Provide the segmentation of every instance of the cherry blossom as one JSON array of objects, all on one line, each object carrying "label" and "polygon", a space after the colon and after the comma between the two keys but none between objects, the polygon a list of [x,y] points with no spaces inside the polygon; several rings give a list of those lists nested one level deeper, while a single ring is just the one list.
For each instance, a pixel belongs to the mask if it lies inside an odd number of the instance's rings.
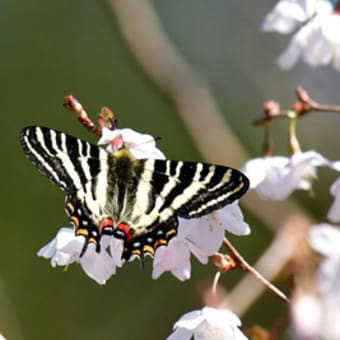
[{"label": "cherry blossom", "polygon": [[316,178],[317,174],[317,168],[321,166],[327,166],[339,171],[339,163],[330,161],[317,152],[311,150],[304,152],[297,152],[290,158],[279,156],[269,156],[253,159],[249,161],[242,167],[242,171],[250,178],[250,188],[255,189],[261,197],[273,200],[283,200],[290,196],[294,190],[299,189],[306,190],[310,190],[312,186],[312,180]]},{"label": "cherry blossom", "polygon": [[[50,260],[52,266],[66,266],[75,262],[79,263],[87,275],[100,284],[105,284],[107,279],[109,279],[116,271],[116,267],[120,267],[122,264],[121,259],[122,245],[112,244],[112,242],[119,242],[118,240],[114,240],[111,238],[103,237],[101,241],[101,252],[97,253],[93,244],[90,244],[82,257],[79,256],[84,245],[85,240],[83,236],[76,236],[72,228],[61,228],[58,232],[55,238],[42,248],[39,250],[38,255]],[[112,256],[108,253],[106,249],[110,245],[110,251]]]},{"label": "cherry blossom", "polygon": [[205,307],[200,310],[195,310],[185,314],[174,324],[174,331],[166,340],[190,340],[192,337],[196,340],[224,339],[237,340],[244,340],[248,338],[240,331],[241,322],[237,316],[228,309],[217,309],[209,307]]},{"label": "cherry blossom", "polygon": [[332,62],[336,69],[340,70],[340,39],[338,34],[340,27],[340,17],[338,13],[332,11],[331,5],[327,6],[316,15],[292,37],[288,47],[278,58],[278,63],[279,67],[285,70],[291,69],[301,57],[308,65],[313,66],[325,65]]},{"label": "cherry blossom", "polygon": [[335,222],[340,222],[340,178],[338,178],[332,185],[330,189],[330,192],[334,198],[334,200],[328,212],[327,218],[331,221],[337,223]]},{"label": "cherry blossom", "polygon": [[147,158],[156,159],[165,159],[164,155],[156,146],[155,139],[151,135],[145,134],[140,133],[128,128],[122,129],[116,129],[112,130],[105,127],[103,127],[102,131],[102,135],[98,141],[98,145],[107,145],[107,152],[113,152],[123,147],[123,146],[129,149],[134,156],[138,159],[143,159]]},{"label": "cherry blossom", "polygon": [[186,220],[179,218],[178,234],[170,241],[167,247],[161,247],[156,250],[153,265],[153,271],[152,276],[155,280],[166,271],[170,271],[175,277],[182,281],[186,280],[190,278],[191,270],[190,255],[192,254],[203,264],[208,263],[208,257],[216,253],[221,246],[225,235],[226,230],[237,235],[246,235],[250,233],[249,225],[244,221],[242,212],[236,202],[212,213],[197,219]]},{"label": "cherry blossom", "polygon": [[319,225],[312,226],[309,233],[309,243],[315,250],[324,256],[324,258],[318,270],[316,283],[318,308],[320,309],[320,313],[316,339],[317,338],[338,339],[340,338],[340,325],[338,321],[340,317],[340,296],[339,292],[340,272],[340,252],[339,248],[340,236],[340,228],[324,223]]},{"label": "cherry blossom", "polygon": [[290,33],[300,24],[311,18],[317,11],[320,5],[320,1],[314,0],[280,0],[274,7],[266,16],[262,24],[261,29],[266,32],[275,31],[283,34]]},{"label": "cherry blossom", "polygon": [[284,0],[279,2],[269,14],[265,18],[261,28],[265,31],[276,31],[280,33],[290,33],[301,23],[305,23],[292,37],[288,47],[278,58],[278,63],[279,67],[285,70],[291,69],[301,57],[303,61],[312,66],[326,65],[332,62],[336,69],[340,70],[340,38],[339,34],[340,24],[340,20],[339,9],[334,9],[331,1],[311,0]]}]

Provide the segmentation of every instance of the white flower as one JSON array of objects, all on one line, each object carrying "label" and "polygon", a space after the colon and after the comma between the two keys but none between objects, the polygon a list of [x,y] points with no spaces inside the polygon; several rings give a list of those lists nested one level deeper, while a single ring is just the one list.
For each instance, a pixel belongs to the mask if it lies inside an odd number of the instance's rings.
[{"label": "white flower", "polygon": [[319,6],[317,14],[292,37],[288,47],[278,58],[278,63],[279,67],[285,70],[291,69],[301,57],[308,65],[312,66],[325,65],[332,62],[336,69],[340,70],[340,37],[339,33],[340,27],[340,15],[333,11],[331,3],[322,1],[323,6]]},{"label": "white flower", "polygon": [[293,338],[302,339],[317,339],[320,332],[320,325],[322,317],[322,312],[319,298],[310,294],[302,293],[298,293],[293,296],[290,307],[293,324],[293,332],[295,333]]},{"label": "white flower", "polygon": [[201,310],[196,310],[183,315],[174,325],[174,332],[166,340],[190,340],[193,335],[195,340],[244,340],[248,338],[239,330],[241,323],[238,317],[229,310],[225,309],[217,309],[209,307],[205,307]]},{"label": "white flower", "polygon": [[250,229],[247,223],[243,219],[243,214],[236,201],[234,203],[212,213],[197,219],[179,219],[178,233],[169,243],[166,247],[161,247],[156,250],[153,263],[153,271],[152,276],[155,280],[166,271],[170,271],[177,278],[182,281],[190,279],[191,269],[190,257],[191,253],[203,264],[208,263],[208,257],[216,253],[221,246],[226,230],[238,235],[246,235],[250,233]]},{"label": "white flower", "polygon": [[321,315],[319,325],[318,336],[314,338],[331,339],[340,339],[340,325],[338,321],[340,317],[340,292],[339,288],[340,276],[340,250],[339,246],[340,238],[340,229],[328,224],[321,224],[319,225],[312,226],[309,232],[309,242],[311,246],[325,257],[318,270],[317,283],[316,281],[319,300],[319,307],[321,310]]},{"label": "white flower", "polygon": [[328,212],[327,218],[331,221],[337,223],[335,222],[340,222],[340,177],[331,185],[330,192],[334,198],[334,200]]},{"label": "white flower", "polygon": [[120,148],[124,146],[128,148],[134,156],[138,159],[144,159],[148,158],[153,159],[165,159],[164,155],[156,146],[155,139],[151,135],[139,133],[133,130],[128,128],[111,130],[103,126],[102,135],[98,141],[98,145],[107,145],[107,152],[113,152]]},{"label": "white flower", "polygon": [[[318,252],[326,257],[325,261],[324,261],[320,267],[319,276],[319,289],[324,292],[329,291],[333,289],[332,287],[337,290],[338,286],[338,282],[340,282],[340,246],[339,248],[340,240],[340,229],[334,226],[325,223],[313,226],[312,226],[309,232],[309,244]],[[339,297],[340,299],[340,292]]]},{"label": "white flower", "polygon": [[302,23],[309,19],[317,12],[320,5],[320,1],[314,0],[280,0],[274,7],[266,16],[262,24],[261,29],[266,32],[272,31],[276,31],[283,34],[290,33],[296,28],[298,24]]},{"label": "white flower", "polygon": [[289,162],[289,158],[281,156],[267,156],[262,158],[262,157],[253,159],[245,163],[241,170],[250,180],[250,189],[256,189],[257,193],[261,196],[265,198],[271,198],[275,196],[276,185],[280,181],[281,175],[281,171]]},{"label": "white flower", "polygon": [[[115,273],[117,265],[119,268],[122,264],[120,259],[122,251],[122,245],[112,244],[112,242],[118,242],[118,240],[111,240],[113,238],[103,237],[101,241],[101,253],[96,253],[94,244],[90,244],[82,257],[79,257],[85,241],[84,237],[80,236],[76,236],[72,228],[61,228],[54,239],[49,243],[39,250],[38,255],[47,259],[51,259],[51,264],[53,267],[60,266],[65,266],[78,261],[86,274],[100,284],[105,284],[107,279],[111,277]],[[106,249],[110,244],[111,257]]]},{"label": "white flower", "polygon": [[275,200],[282,200],[290,196],[295,189],[310,190],[312,185],[312,180],[316,178],[316,173],[317,167],[323,166],[327,166],[339,171],[339,162],[331,162],[315,151],[308,151],[306,152],[296,152],[290,159],[288,158],[279,156],[258,158],[248,161],[241,170],[247,175],[250,180],[250,188],[255,188],[258,194],[264,198]]}]

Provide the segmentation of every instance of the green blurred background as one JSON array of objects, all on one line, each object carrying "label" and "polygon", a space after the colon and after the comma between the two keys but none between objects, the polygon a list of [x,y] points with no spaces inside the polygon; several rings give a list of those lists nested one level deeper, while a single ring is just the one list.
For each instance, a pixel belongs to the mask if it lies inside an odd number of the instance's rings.
[{"label": "green blurred background", "polygon": [[[44,125],[90,140],[95,141],[62,106],[64,95],[71,93],[77,97],[94,119],[102,106],[107,105],[117,114],[120,127],[128,127],[162,137],[159,146],[170,159],[203,160],[181,122],[172,100],[153,83],[143,71],[127,47],[118,25],[116,15],[105,0],[44,1],[40,0],[0,0],[0,42],[1,164],[0,331],[9,339],[164,339],[179,316],[195,308],[201,308],[200,290],[213,279],[213,266],[202,266],[193,259],[192,279],[183,284],[168,273],[155,281],[151,279],[151,261],[147,261],[145,270],[141,271],[138,262],[126,265],[104,286],[100,286],[86,276],[79,266],[72,265],[65,274],[63,268],[52,269],[48,261],[36,257],[36,252],[54,236],[59,227],[67,225],[63,205],[64,195],[38,172],[23,155],[18,142],[18,132],[26,125]],[[259,27],[264,16],[275,2],[266,0],[251,2],[212,0],[157,0],[152,3],[166,32],[183,57],[207,81],[227,121],[251,156],[260,155],[263,131],[252,126],[250,122],[260,115],[263,101],[272,97],[287,106],[295,100],[294,89],[297,85],[304,85],[317,101],[340,105],[339,86],[339,74],[330,67],[313,69],[300,63],[293,71],[284,73],[276,67],[275,60],[288,43],[289,37],[261,33]],[[309,116],[299,126],[298,133],[303,148],[318,150],[331,159],[339,158],[338,144],[340,121],[335,114]],[[270,241],[270,233],[264,224],[245,212],[252,229],[251,236],[232,239],[247,259],[253,263]],[[242,318],[243,327],[251,327],[255,322],[270,328],[283,309],[282,304],[269,293]],[[322,220],[331,200],[328,193],[328,186],[335,177],[329,170],[323,170],[315,189],[318,195],[313,201],[305,194],[297,193],[295,198],[312,210],[314,215]],[[277,152],[287,153],[287,124],[283,121],[275,127]],[[232,287],[242,274],[232,272],[223,277],[222,282],[226,287]],[[229,145],[220,145],[227,153]],[[142,1],[136,0],[136,11]]]}]

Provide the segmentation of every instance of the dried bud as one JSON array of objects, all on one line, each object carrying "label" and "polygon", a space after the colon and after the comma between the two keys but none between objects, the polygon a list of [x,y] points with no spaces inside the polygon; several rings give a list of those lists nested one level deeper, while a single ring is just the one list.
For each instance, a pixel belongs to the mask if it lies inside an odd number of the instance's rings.
[{"label": "dried bud", "polygon": [[212,260],[214,264],[221,272],[225,272],[231,269],[233,269],[237,267],[237,264],[234,259],[230,256],[226,254],[217,253],[212,256]]},{"label": "dried bud", "polygon": [[64,97],[65,104],[64,102],[63,106],[74,112],[79,112],[83,111],[83,107],[82,106],[75,97],[71,95],[68,95]]},{"label": "dried bud", "polygon": [[117,122],[112,111],[107,107],[103,107],[98,117],[98,121],[101,128],[105,127],[111,130],[113,130],[117,129]]},{"label": "dried bud", "polygon": [[299,100],[304,103],[308,103],[310,100],[310,98],[308,92],[303,88],[299,86],[299,87],[296,88],[296,94]]},{"label": "dried bud", "polygon": [[277,116],[280,112],[280,104],[277,102],[272,100],[268,100],[264,102],[263,106],[263,110],[266,116],[266,117],[270,117]]}]

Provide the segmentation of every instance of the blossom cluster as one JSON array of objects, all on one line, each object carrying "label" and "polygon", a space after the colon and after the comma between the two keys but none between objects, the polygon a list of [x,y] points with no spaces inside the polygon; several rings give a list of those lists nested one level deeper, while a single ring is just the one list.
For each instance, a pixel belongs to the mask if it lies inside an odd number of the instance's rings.
[{"label": "blossom cluster", "polygon": [[333,1],[319,0],[280,0],[266,16],[262,24],[262,30],[266,32],[274,31],[283,34],[287,34],[295,31],[290,41],[288,48],[279,56],[278,61],[279,67],[285,70],[291,69],[297,62],[300,59],[312,66],[325,65],[331,63],[338,70],[340,70],[340,6],[338,2],[334,7]]},{"label": "blossom cluster", "polygon": [[[192,253],[202,264],[208,263],[208,257],[216,253],[223,241],[225,230],[237,235],[246,235],[250,233],[250,228],[243,218],[243,214],[237,202],[197,219],[188,220],[180,218],[177,236],[171,239],[167,247],[159,247],[154,254],[152,277],[156,279],[166,271],[170,271],[175,277],[182,281],[189,279],[191,272],[190,257]],[[80,256],[85,241],[82,236],[75,236],[73,228],[61,228],[54,239],[39,251],[38,255],[51,260],[51,266],[64,266],[78,261],[86,274],[100,284],[104,284],[116,272],[116,268],[124,265],[121,257],[123,245],[121,240],[105,236],[101,239],[101,250],[98,254],[91,243],[85,253]],[[124,144],[137,159],[148,158],[165,159],[164,155],[156,146],[154,138],[149,135],[139,133],[130,129],[116,129],[112,130],[104,127],[102,131],[102,136],[98,141],[98,145],[106,145],[107,152],[114,152]]]},{"label": "blossom cluster", "polygon": [[[208,257],[214,255],[222,245],[226,230],[236,235],[246,235],[250,233],[250,228],[244,220],[242,212],[237,201],[225,207],[200,218],[188,220],[179,218],[179,225],[176,237],[172,238],[166,247],[159,247],[154,254],[152,278],[156,279],[161,276],[164,272],[169,271],[178,279],[182,281],[189,279],[191,274],[191,265],[190,258],[192,254],[203,264],[208,264]],[[75,235],[73,228],[62,227],[58,232],[55,238],[38,251],[38,255],[50,260],[52,266],[66,266],[73,263],[79,263],[86,274],[100,284],[105,284],[108,279],[116,273],[116,269],[123,266],[124,262],[122,259],[123,241],[110,236],[103,236],[100,241],[100,253],[93,244],[89,244],[86,251],[82,254],[85,238]],[[246,338],[238,328],[241,324],[237,316],[228,310],[205,307],[200,311],[193,311],[183,316],[174,326],[175,332],[168,339],[189,339],[194,334],[196,339],[221,338],[242,340]],[[125,146],[138,159],[152,158],[157,159],[165,159],[164,155],[156,146],[154,138],[149,135],[139,133],[131,129],[110,129],[103,126],[101,138],[97,141],[99,145],[104,146],[108,152],[114,152]]]}]

